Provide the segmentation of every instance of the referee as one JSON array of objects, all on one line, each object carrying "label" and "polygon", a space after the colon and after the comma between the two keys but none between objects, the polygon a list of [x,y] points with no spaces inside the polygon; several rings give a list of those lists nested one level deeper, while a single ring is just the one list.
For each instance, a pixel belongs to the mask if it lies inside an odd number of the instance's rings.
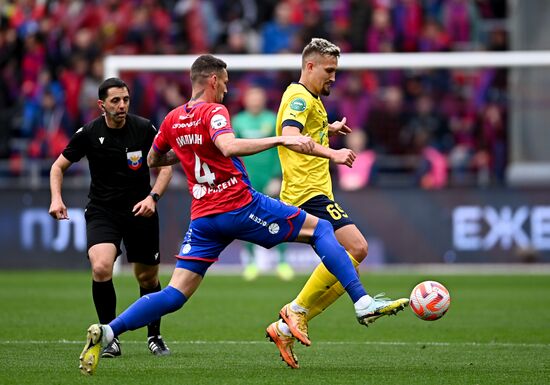
[{"label": "referee", "polygon": [[[154,186],[150,186],[150,172],[145,159],[156,134],[156,129],[149,120],[128,113],[130,101],[128,86],[120,78],[108,78],[98,88],[98,106],[102,111],[102,115],[77,130],[64,150],[51,167],[50,176],[51,203],[49,212],[52,217],[58,220],[70,219],[61,194],[64,173],[73,164],[85,156],[88,160],[91,177],[89,200],[85,212],[88,256],[92,270],[92,296],[100,324],[109,324],[116,316],[116,294],[112,279],[115,260],[121,253],[121,241],[124,242],[128,262],[133,264],[134,273],[139,284],[141,296],[161,290],[158,274],[160,260],[159,251],[159,220],[156,207],[158,201],[166,189],[172,176],[172,167],[161,167]],[[154,355],[169,355],[170,351],[160,336],[160,319],[148,325],[148,348]],[[121,355],[119,339],[115,338],[102,352],[102,357],[115,357]]]}]

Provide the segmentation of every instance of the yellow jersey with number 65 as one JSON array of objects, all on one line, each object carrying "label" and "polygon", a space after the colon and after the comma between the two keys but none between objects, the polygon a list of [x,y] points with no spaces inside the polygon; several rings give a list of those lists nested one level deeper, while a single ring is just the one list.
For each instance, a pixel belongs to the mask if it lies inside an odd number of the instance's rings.
[{"label": "yellow jersey with number 65", "polygon": [[[315,196],[325,195],[333,201],[332,185],[329,170],[329,159],[299,153],[279,145],[278,151],[281,164],[283,181],[282,182],[280,197],[282,201],[298,206]],[[286,126],[298,127],[302,135],[308,135],[316,142],[325,147],[329,146],[327,113],[319,96],[312,93],[303,85],[299,83],[291,83],[283,94],[277,117],[276,135],[282,135],[282,128]]]}]

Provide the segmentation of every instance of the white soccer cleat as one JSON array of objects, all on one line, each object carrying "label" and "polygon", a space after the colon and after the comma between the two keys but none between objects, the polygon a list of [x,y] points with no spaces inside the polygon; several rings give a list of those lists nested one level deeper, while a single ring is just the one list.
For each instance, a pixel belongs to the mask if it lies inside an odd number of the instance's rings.
[{"label": "white soccer cleat", "polygon": [[[358,322],[366,326],[374,322],[379,318],[385,315],[393,315],[402,310],[409,304],[409,299],[405,298],[401,298],[396,300],[392,300],[383,296],[383,293],[370,298],[369,302],[364,296],[356,303],[355,308]],[[366,306],[361,306],[363,302],[367,302]]]}]

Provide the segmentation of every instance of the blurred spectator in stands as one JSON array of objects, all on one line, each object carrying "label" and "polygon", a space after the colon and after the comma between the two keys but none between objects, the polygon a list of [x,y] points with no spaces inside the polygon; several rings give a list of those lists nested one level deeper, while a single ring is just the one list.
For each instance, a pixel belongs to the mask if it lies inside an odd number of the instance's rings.
[{"label": "blurred spectator in stands", "polygon": [[37,91],[36,89],[40,70],[46,66],[46,50],[41,38],[37,33],[38,24],[35,22],[25,23],[20,30],[24,44],[23,49],[23,54],[21,62],[22,86],[26,96],[30,97],[34,97]]},{"label": "blurred spectator in stands", "polygon": [[33,134],[27,150],[28,156],[33,159],[46,158],[55,158],[61,153],[67,144],[70,133],[71,121],[68,117],[62,103],[57,102],[53,93],[49,90],[45,90],[41,97],[39,108],[35,112],[30,124]]},{"label": "blurred spectator in stands", "polygon": [[20,114],[21,104],[21,67],[18,58],[21,54],[21,46],[18,39],[16,30],[7,26],[7,20],[3,14],[0,18],[0,120],[0,158],[5,158],[11,155],[12,151],[9,146],[10,140],[12,137],[20,135],[20,130],[15,124],[16,118]]},{"label": "blurred spectator in stands", "polygon": [[[419,143],[424,143],[424,146],[429,146],[434,148],[441,152],[447,153],[452,147],[454,142],[446,121],[436,110],[433,98],[427,94],[422,94],[416,99],[414,111],[403,130],[401,136],[403,142],[411,144],[418,148]],[[423,140],[415,139],[419,136]]]},{"label": "blurred spectator in stands", "polygon": [[457,50],[469,50],[478,48],[479,44],[479,14],[476,5],[471,0],[447,0],[442,7],[442,19],[444,27],[451,40],[453,48]]},{"label": "blurred spectator in stands", "polygon": [[[371,95],[375,94],[377,85],[376,78],[372,73],[359,71],[346,71],[336,76],[340,77],[336,84],[338,84],[335,90],[338,96],[337,101],[337,111],[334,115],[340,117],[345,116],[347,119],[347,125],[352,128],[361,129],[365,127],[372,105]],[[338,146],[334,141],[339,138],[342,142],[342,136],[331,136],[331,145]],[[330,102],[324,104],[330,106]]]},{"label": "blurred spectator in stands", "polygon": [[380,99],[376,101],[369,115],[366,127],[369,140],[373,149],[380,154],[398,155],[407,153],[408,149],[402,141],[400,134],[407,121],[406,114],[403,107],[403,96],[401,88],[392,86],[383,90]]},{"label": "blurred spectator in stands", "polygon": [[292,12],[290,5],[285,2],[281,2],[276,5],[274,19],[263,26],[261,35],[262,37],[262,53],[270,54],[277,53],[294,52],[296,49],[296,43],[295,38],[298,31],[298,27],[292,24],[291,18]]},{"label": "blurred spectator in stands", "polygon": [[345,8],[346,15],[349,21],[348,37],[352,52],[361,52],[365,50],[365,44],[366,32],[371,24],[373,8],[369,1],[359,0],[347,0],[338,2],[338,3]]},{"label": "blurred spectator in stands", "polygon": [[36,128],[42,125],[37,122],[41,119],[40,115],[42,110],[43,95],[47,92],[52,95],[57,104],[62,104],[64,99],[64,92],[60,83],[52,79],[51,75],[47,69],[42,69],[33,83],[27,83],[22,94],[23,98],[22,103],[22,116],[19,133],[19,137],[26,138],[32,138],[36,133]]},{"label": "blurred spectator in stands", "polygon": [[257,32],[250,28],[247,23],[239,20],[234,20],[229,23],[226,32],[225,41],[220,44],[217,49],[217,53],[230,54],[238,54],[257,53],[260,49],[260,38]]},{"label": "blurred spectator in stands", "polygon": [[480,166],[487,167],[498,183],[505,183],[505,173],[507,161],[507,132],[505,123],[506,119],[503,115],[502,109],[495,103],[489,103],[482,112],[481,117],[479,139],[479,157]]},{"label": "blurred spectator in stands", "polygon": [[395,49],[396,34],[391,23],[390,13],[388,9],[384,7],[378,7],[373,11],[371,24],[367,31],[366,40],[366,52],[393,52]]},{"label": "blurred spectator in stands", "polygon": [[426,19],[439,19],[441,15],[441,10],[443,5],[446,0],[424,0],[422,1],[424,17]]},{"label": "blurred spectator in stands", "polygon": [[213,4],[217,11],[217,15],[222,23],[229,24],[237,21],[251,28],[256,28],[258,24],[259,13],[262,11],[269,13],[269,20],[271,16],[274,0],[266,1],[262,1],[260,5],[257,0],[234,0],[230,1],[220,0],[212,0]]},{"label": "blurred spectator in stands", "polygon": [[444,154],[443,154],[434,147],[430,145],[431,139],[428,130],[421,130],[416,132],[413,141],[413,149],[418,152],[419,157],[419,164],[417,167],[415,172],[417,185],[425,189],[440,189],[446,187],[448,182],[448,164],[447,159]]},{"label": "blurred spectator in stands", "polygon": [[[97,91],[103,79],[104,74],[103,59],[97,58],[92,61],[88,71],[85,76],[80,89],[79,100],[79,111],[80,121],[90,121],[97,117]],[[77,123],[76,125],[80,127]]]},{"label": "blurred spectator in stands", "polygon": [[290,15],[289,19],[291,24],[298,26],[303,25],[307,14],[321,14],[321,9],[318,0],[282,0],[289,6],[290,10]]},{"label": "blurred spectator in stands", "polygon": [[393,9],[393,21],[396,31],[396,37],[398,50],[401,52],[413,52],[417,51],[418,41],[421,33],[423,20],[422,8],[419,0],[400,0],[395,5]]},{"label": "blurred spectator in stands", "polygon": [[497,28],[490,31],[487,46],[488,51],[508,51],[508,39],[507,32],[501,28]]},{"label": "blurred spectator in stands", "polygon": [[82,121],[79,115],[79,96],[81,91],[81,87],[85,76],[88,71],[88,60],[84,57],[79,55],[75,55],[70,57],[70,64],[66,67],[62,69],[59,75],[59,79],[65,94],[65,99],[64,97],[66,111],[72,121],[78,122]]},{"label": "blurred spectator in stands", "polygon": [[174,10],[179,20],[179,26],[182,32],[182,38],[186,37],[188,41],[188,49],[186,53],[195,54],[206,52],[215,46],[222,32],[220,23],[215,9],[210,1],[190,0],[180,0],[176,5]]},{"label": "blurred spectator in stands", "polygon": [[339,186],[342,190],[349,191],[354,191],[362,189],[369,185],[374,185],[376,182],[376,173],[375,168],[376,156],[375,152],[367,148],[368,140],[367,134],[363,130],[353,127],[353,131],[344,137],[344,145],[355,152],[357,156],[352,168],[342,165],[337,165]]},{"label": "blurred spectator in stands", "polygon": [[419,37],[418,46],[418,51],[423,52],[439,52],[448,51],[450,47],[450,40],[449,36],[445,31],[440,23],[435,19],[430,18],[426,19],[423,25],[421,33]]},{"label": "blurred spectator in stands", "polygon": [[444,152],[450,150],[453,142],[452,136],[443,117],[436,112],[433,98],[427,94],[421,94],[416,100],[415,105],[415,109],[401,135],[402,142],[407,144],[411,148],[411,153],[419,157],[419,163],[416,167],[416,182],[418,186],[428,189],[438,189],[446,186],[448,178],[448,164]]},{"label": "blurred spectator in stands", "polygon": [[[299,41],[296,46],[305,46],[310,42],[312,38],[322,38],[329,39],[328,33],[329,34],[321,14],[318,9],[316,10],[306,9],[303,14],[302,25],[298,33],[299,37]],[[334,30],[335,25],[331,26]],[[338,22],[333,22],[336,24]]]},{"label": "blurred spectator in stands", "polygon": [[457,184],[464,184],[467,180],[467,174],[475,169],[475,162],[474,157],[477,145],[476,134],[476,114],[474,109],[467,96],[461,95],[454,98],[454,103],[453,110],[449,119],[449,127],[453,137],[453,147],[450,152],[448,157],[453,180]]},{"label": "blurred spectator in stands", "polygon": [[480,16],[486,19],[502,19],[507,16],[507,12],[508,2],[501,0],[475,0],[476,6],[478,9]]},{"label": "blurred spectator in stands", "polygon": [[[386,6],[379,6],[373,10],[371,24],[367,30],[366,41],[366,52],[379,53],[391,53],[395,51],[396,47],[396,33],[391,23],[390,12]],[[401,84],[403,75],[403,71],[398,69],[389,69],[385,70],[380,70],[376,72],[380,86],[382,87],[397,86]]]},{"label": "blurred spectator in stands", "polygon": [[183,104],[187,101],[185,97],[186,93],[182,92],[181,86],[174,80],[176,79],[160,77],[155,82],[155,93],[159,95],[158,101],[155,106],[152,114],[150,118],[153,123],[156,127],[160,127],[160,125],[164,119],[164,118],[170,111],[178,106]]}]

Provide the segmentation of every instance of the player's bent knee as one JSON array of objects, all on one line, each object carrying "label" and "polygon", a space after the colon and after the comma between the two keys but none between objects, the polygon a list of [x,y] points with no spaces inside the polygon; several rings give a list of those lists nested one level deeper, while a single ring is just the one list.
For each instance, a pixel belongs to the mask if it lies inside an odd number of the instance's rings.
[{"label": "player's bent knee", "polygon": [[313,234],[312,240],[322,237],[329,233],[333,233],[333,227],[331,223],[326,220],[322,219],[319,219],[317,225]]},{"label": "player's bent knee", "polygon": [[366,259],[366,258],[368,254],[368,244],[365,240],[364,242],[357,243],[350,247],[348,251],[353,257],[357,262],[361,262]]}]

